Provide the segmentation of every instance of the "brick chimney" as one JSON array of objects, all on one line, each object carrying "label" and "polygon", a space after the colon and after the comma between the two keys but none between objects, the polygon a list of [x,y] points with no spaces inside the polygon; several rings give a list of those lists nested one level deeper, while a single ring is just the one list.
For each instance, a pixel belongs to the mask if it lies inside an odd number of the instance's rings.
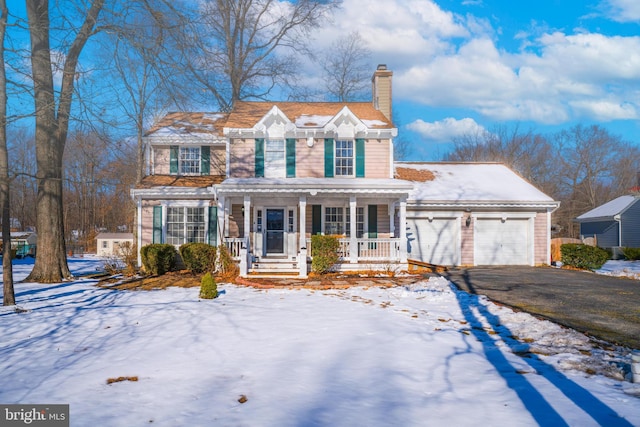
[{"label": "brick chimney", "polygon": [[379,64],[372,77],[372,93],[374,108],[380,111],[392,122],[392,78],[393,72],[387,69],[386,64]]}]

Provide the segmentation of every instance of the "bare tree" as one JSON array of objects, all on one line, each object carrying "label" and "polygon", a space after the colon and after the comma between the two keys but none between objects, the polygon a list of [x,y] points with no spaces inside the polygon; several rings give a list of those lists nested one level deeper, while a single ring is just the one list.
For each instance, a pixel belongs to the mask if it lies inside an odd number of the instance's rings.
[{"label": "bare tree", "polygon": [[96,27],[98,17],[105,0],[93,0],[84,14],[81,25],[77,28],[65,54],[62,69],[62,79],[58,99],[56,99],[51,58],[49,4],[48,0],[27,0],[27,13],[31,43],[31,64],[34,93],[36,130],[35,134],[36,144],[38,192],[37,209],[38,250],[34,267],[27,280],[48,283],[71,277],[66,258],[63,216],[63,172],[62,161],[68,130],[78,62],[82,51]]},{"label": "bare tree", "polygon": [[10,205],[10,188],[9,163],[7,141],[7,81],[5,63],[5,51],[4,47],[6,31],[8,22],[8,9],[6,4],[6,0],[0,0],[0,61],[3,63],[0,67],[0,203],[2,215],[2,232],[3,278],[3,305],[15,305],[15,295],[14,291],[11,249],[11,241],[10,228],[11,224]]},{"label": "bare tree", "polygon": [[370,72],[371,68],[368,62],[371,54],[359,32],[355,31],[336,40],[327,51],[322,54],[320,58],[323,71],[323,76],[325,83],[325,89],[332,99],[339,102],[359,101],[367,97],[370,84]]},{"label": "bare tree", "polygon": [[250,98],[264,99],[277,87],[290,87],[294,82],[299,69],[296,54],[304,50],[304,43],[308,38],[310,31],[318,25],[338,3],[331,0],[301,0],[293,2],[279,2],[271,0],[210,0],[197,3],[201,7],[197,12],[199,19],[194,21],[189,30],[182,33],[180,55],[183,65],[201,87],[205,89],[202,93],[210,104],[212,96],[222,111],[229,111],[236,101]]}]

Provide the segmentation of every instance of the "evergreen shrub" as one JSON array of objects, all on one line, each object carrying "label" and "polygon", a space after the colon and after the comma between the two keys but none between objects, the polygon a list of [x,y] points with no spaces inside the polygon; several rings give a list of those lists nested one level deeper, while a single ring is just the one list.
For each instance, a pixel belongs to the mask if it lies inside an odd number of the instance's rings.
[{"label": "evergreen shrub", "polygon": [[623,256],[624,255],[627,260],[640,260],[640,248],[624,247],[622,249]]},{"label": "evergreen shrub", "polygon": [[319,274],[324,274],[330,271],[334,265],[338,262],[339,257],[338,253],[339,241],[336,236],[328,235],[312,235],[312,241],[311,245],[312,255],[312,271]]},{"label": "evergreen shrub", "polygon": [[175,269],[177,252],[174,246],[170,244],[150,244],[142,247],[140,252],[143,266],[146,272],[153,275],[162,275]]},{"label": "evergreen shrub", "polygon": [[200,298],[205,299],[213,299],[218,296],[217,285],[215,280],[211,273],[207,272],[201,279]]},{"label": "evergreen shrub", "polygon": [[198,274],[209,271],[215,271],[216,247],[205,243],[200,243],[194,242],[192,243],[187,243],[180,246],[179,250],[183,261],[187,269],[194,274]]},{"label": "evergreen shrub", "polygon": [[610,258],[609,254],[606,250],[593,246],[581,244],[570,243],[561,245],[561,260],[564,265],[571,266],[582,269],[595,270],[601,268],[604,263]]}]

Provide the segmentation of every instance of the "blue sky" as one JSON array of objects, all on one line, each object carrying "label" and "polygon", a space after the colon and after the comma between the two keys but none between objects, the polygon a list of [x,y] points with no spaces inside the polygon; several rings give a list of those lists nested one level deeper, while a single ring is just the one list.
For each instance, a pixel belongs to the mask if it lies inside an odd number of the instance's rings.
[{"label": "blue sky", "polygon": [[488,130],[504,125],[548,134],[580,124],[598,124],[627,141],[640,143],[640,0],[540,0],[534,1],[492,0],[393,0],[372,3],[368,0],[344,0],[342,10],[336,15],[332,26],[320,31],[316,38],[319,47],[327,46],[340,34],[357,30],[367,42],[372,53],[372,69],[378,63],[385,63],[394,73],[394,113],[402,134],[411,142],[410,160],[438,160],[452,148],[451,139],[465,133]]},{"label": "blue sky", "polygon": [[[410,145],[409,160],[440,160],[452,147],[452,139],[463,134],[490,131],[497,126],[513,126],[541,133],[552,133],[578,124],[602,126],[627,141],[640,144],[640,0],[546,0],[526,1],[504,0],[389,0],[373,2],[369,0],[343,0],[342,7],[328,23],[314,33],[314,46],[325,51],[339,37],[357,30],[367,43],[372,55],[370,64],[372,73],[377,64],[384,63],[393,71],[394,116],[400,132]],[[308,86],[321,81],[317,65],[309,65],[305,70]],[[24,15],[23,3],[10,5],[13,13]]]}]

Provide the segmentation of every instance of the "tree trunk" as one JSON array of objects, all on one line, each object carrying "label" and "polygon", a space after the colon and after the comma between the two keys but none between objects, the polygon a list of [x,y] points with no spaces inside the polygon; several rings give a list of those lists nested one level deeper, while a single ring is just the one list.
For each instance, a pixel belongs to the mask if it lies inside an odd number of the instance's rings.
[{"label": "tree trunk", "polygon": [[36,147],[38,192],[37,203],[37,226],[38,240],[36,260],[32,272],[25,280],[46,283],[57,282],[71,277],[67,262],[64,237],[63,208],[63,173],[62,160],[67,136],[76,69],[81,51],[95,27],[98,15],[105,0],[96,0],[92,3],[83,23],[66,53],[62,76],[62,81],[57,110],[55,101],[49,30],[49,7],[48,0],[27,0],[27,12],[31,42],[31,59],[36,117]]},{"label": "tree trunk", "polygon": [[0,59],[2,62],[0,69],[0,201],[2,217],[2,236],[3,248],[2,252],[3,260],[3,306],[15,305],[15,296],[13,282],[10,227],[11,227],[9,174],[8,169],[8,158],[6,124],[7,102],[7,90],[6,71],[4,57],[4,44],[6,31],[8,11],[6,4],[6,0],[0,0]]}]

